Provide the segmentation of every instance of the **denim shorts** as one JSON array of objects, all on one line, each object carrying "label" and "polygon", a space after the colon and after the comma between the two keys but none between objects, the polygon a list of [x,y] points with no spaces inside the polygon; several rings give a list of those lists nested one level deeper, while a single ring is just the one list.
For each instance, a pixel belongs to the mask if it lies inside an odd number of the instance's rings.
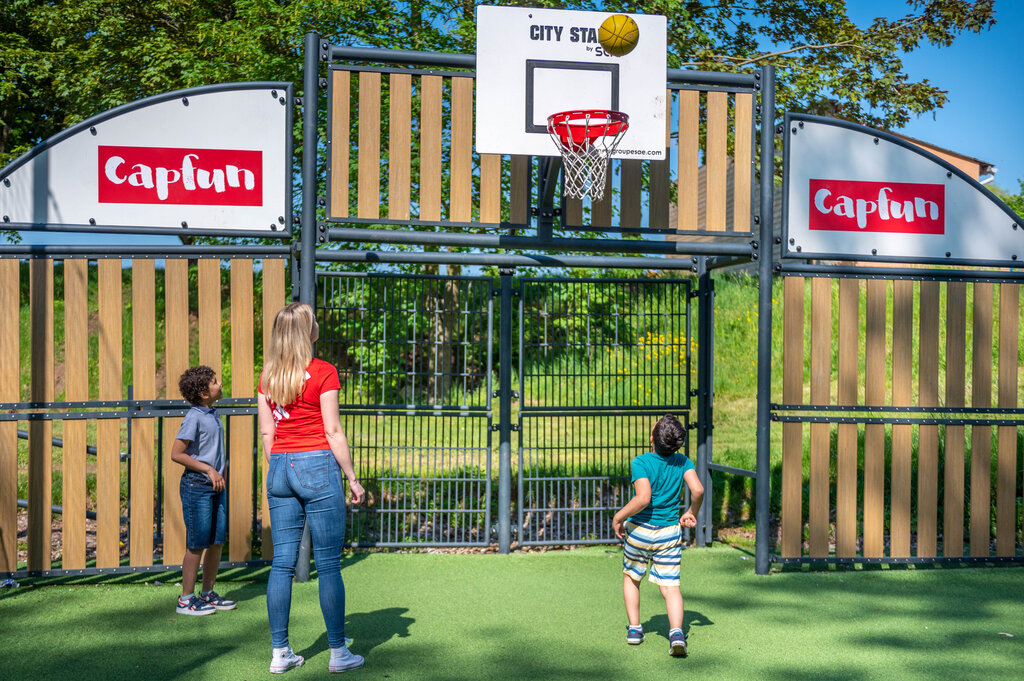
[{"label": "denim shorts", "polygon": [[224,545],[227,521],[226,490],[215,491],[211,481],[207,475],[196,471],[186,470],[182,476],[179,489],[182,503],[182,509],[186,533],[186,545],[189,550],[201,550],[213,545]]}]

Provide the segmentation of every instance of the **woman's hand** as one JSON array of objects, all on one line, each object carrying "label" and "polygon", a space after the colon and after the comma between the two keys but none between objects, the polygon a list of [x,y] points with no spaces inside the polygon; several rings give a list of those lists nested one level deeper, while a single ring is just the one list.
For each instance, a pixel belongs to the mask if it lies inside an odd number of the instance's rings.
[{"label": "woman's hand", "polygon": [[360,504],[364,497],[365,491],[358,479],[349,480],[349,488],[351,492],[353,504]]}]

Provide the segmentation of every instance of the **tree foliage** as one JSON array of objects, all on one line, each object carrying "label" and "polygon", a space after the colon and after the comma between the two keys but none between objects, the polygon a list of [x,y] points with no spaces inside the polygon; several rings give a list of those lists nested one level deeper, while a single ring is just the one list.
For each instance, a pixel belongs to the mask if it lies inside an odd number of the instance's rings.
[{"label": "tree foliage", "polygon": [[[301,83],[303,35],[313,29],[336,43],[433,51],[473,52],[475,41],[475,3],[468,0],[206,0],[7,0],[0,9],[0,166],[68,126],[120,104],[174,89],[211,83],[247,80],[288,80]],[[710,70],[737,70],[771,63],[777,67],[778,109],[828,114],[885,128],[899,127],[913,116],[941,107],[947,99],[940,85],[926,79],[915,82],[905,73],[900,55],[926,44],[949,46],[962,32],[981,32],[995,24],[995,0],[908,0],[900,18],[878,18],[866,26],[856,26],[848,17],[845,0],[749,0],[737,2],[678,0],[611,0],[607,2],[530,0],[510,4],[662,14],[668,17],[669,66]]]}]

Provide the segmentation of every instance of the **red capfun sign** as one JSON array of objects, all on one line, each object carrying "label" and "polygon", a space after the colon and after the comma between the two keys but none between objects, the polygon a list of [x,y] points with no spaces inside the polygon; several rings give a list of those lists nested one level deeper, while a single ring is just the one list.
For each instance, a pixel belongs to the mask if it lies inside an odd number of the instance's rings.
[{"label": "red capfun sign", "polygon": [[100,145],[98,149],[98,203],[254,206],[263,205],[263,176],[262,151],[243,150],[112,146]]},{"label": "red capfun sign", "polygon": [[921,234],[944,234],[945,217],[944,184],[929,184],[809,179],[809,230]]}]

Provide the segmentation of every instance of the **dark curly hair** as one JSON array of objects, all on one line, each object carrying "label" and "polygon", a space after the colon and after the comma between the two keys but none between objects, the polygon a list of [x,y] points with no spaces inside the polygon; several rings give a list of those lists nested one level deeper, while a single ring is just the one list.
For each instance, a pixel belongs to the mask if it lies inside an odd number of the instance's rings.
[{"label": "dark curly hair", "polygon": [[216,374],[210,367],[203,365],[199,365],[188,368],[181,376],[178,383],[179,390],[183,398],[193,405],[200,405],[202,402],[202,394],[209,391],[210,382],[215,378]]},{"label": "dark curly hair", "polygon": [[654,426],[652,433],[655,452],[663,456],[667,456],[679,450],[686,441],[687,433],[686,429],[674,415],[669,414],[662,417]]}]

